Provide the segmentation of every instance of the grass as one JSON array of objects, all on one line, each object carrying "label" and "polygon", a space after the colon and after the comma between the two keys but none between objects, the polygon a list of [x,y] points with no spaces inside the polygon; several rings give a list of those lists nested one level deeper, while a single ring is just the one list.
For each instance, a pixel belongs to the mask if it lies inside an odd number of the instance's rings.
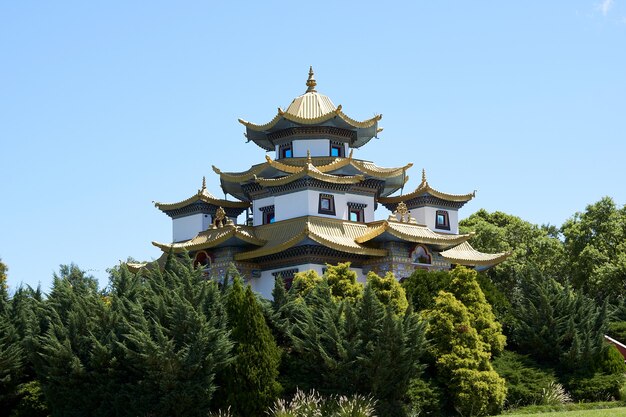
[{"label": "grass", "polygon": [[626,407],[620,407],[618,408],[611,408],[587,410],[566,411],[554,412],[542,412],[530,414],[523,413],[521,414],[506,414],[507,417],[530,417],[534,416],[541,417],[622,417],[626,416]]}]

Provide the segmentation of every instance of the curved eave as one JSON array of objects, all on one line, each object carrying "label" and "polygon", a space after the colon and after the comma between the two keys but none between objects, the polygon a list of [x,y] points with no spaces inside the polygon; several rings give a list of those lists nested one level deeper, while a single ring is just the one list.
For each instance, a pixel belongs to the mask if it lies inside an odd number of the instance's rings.
[{"label": "curved eave", "polygon": [[304,177],[310,177],[324,182],[336,184],[355,184],[364,181],[365,177],[361,175],[347,176],[338,176],[322,173],[313,166],[309,164],[299,172],[279,178],[267,178],[255,177],[255,181],[260,185],[265,187],[269,187],[285,185]]},{"label": "curved eave", "polygon": [[237,172],[224,172],[222,171],[214,165],[212,167],[213,171],[220,176],[220,180],[224,181],[231,182],[239,183],[248,181],[252,179],[257,175],[264,171],[269,165],[266,163],[262,163],[252,167],[248,170],[243,172],[235,173]]},{"label": "curved eave", "polygon": [[429,195],[448,201],[455,202],[467,202],[475,197],[475,191],[467,194],[450,194],[441,192],[433,188],[427,183],[422,182],[413,192],[398,196],[380,198],[379,201],[382,204],[393,204],[405,201],[422,196]]},{"label": "curved eave", "polygon": [[167,211],[182,208],[199,201],[219,207],[228,208],[235,208],[244,209],[250,207],[250,203],[248,202],[224,200],[215,197],[205,190],[199,190],[196,194],[184,200],[174,203],[166,203],[154,202],[155,207],[162,211]]},{"label": "curved eave", "polygon": [[[254,237],[251,233],[240,228],[240,226],[227,226],[221,228],[208,230],[200,233],[192,239],[184,242],[168,244],[156,242],[151,243],[165,252],[171,251],[178,253],[212,248],[220,246],[233,239],[239,243],[261,246],[267,241]],[[233,246],[237,242],[230,242],[234,244],[228,246]]]},{"label": "curved eave", "polygon": [[476,250],[467,242],[463,242],[463,243],[440,253],[442,257],[451,263],[469,266],[491,267],[505,260],[510,256],[511,252],[505,252],[493,254],[482,253]]},{"label": "curved eave", "polygon": [[338,251],[359,255],[374,256],[387,256],[387,250],[364,247],[354,241],[354,236],[358,235],[363,225],[332,219],[304,216],[306,217],[297,218],[257,227],[258,235],[267,234],[268,244],[261,248],[235,255],[235,260],[245,260],[275,254],[297,245],[307,239],[312,240],[319,244]]},{"label": "curved eave", "polygon": [[449,247],[466,241],[471,238],[471,234],[456,235],[446,234],[442,234],[434,232],[424,225],[397,222],[385,220],[384,221],[371,223],[368,231],[354,240],[358,243],[364,243],[372,240],[387,234],[398,239],[411,242],[435,245],[441,247]]},{"label": "curved eave", "polygon": [[336,117],[338,117],[351,127],[353,128],[366,129],[375,126],[382,117],[380,114],[363,121],[358,121],[349,117],[341,109],[341,105],[335,110],[321,115],[317,117],[311,118],[302,117],[285,112],[279,111],[275,117],[270,121],[264,124],[259,125],[242,119],[237,120],[248,129],[254,131],[268,133],[283,119],[295,123],[303,125],[312,125],[324,123]]}]

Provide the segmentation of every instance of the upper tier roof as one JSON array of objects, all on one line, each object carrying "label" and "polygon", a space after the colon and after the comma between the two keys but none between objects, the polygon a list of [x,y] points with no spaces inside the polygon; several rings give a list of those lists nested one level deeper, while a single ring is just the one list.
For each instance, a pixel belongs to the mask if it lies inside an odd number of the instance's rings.
[{"label": "upper tier roof", "polygon": [[292,127],[318,125],[332,126],[356,132],[355,138],[348,144],[355,149],[366,143],[378,133],[378,121],[382,118],[380,114],[363,121],[358,121],[347,116],[342,110],[342,105],[335,106],[329,97],[315,91],[316,81],[311,67],[307,84],[307,91],[302,95],[295,98],[285,111],[278,107],[278,112],[272,120],[264,124],[255,124],[239,118],[239,122],[246,126],[246,136],[249,141],[253,141],[262,148],[268,151],[274,150],[275,146],[273,139],[268,136],[272,133]]},{"label": "upper tier roof", "polygon": [[183,209],[194,204],[205,203],[216,208],[221,207],[238,214],[250,206],[250,202],[240,201],[234,201],[219,199],[212,195],[206,188],[206,181],[203,177],[202,188],[197,191],[197,193],[182,201],[171,203],[154,202],[155,206],[160,210],[166,213],[170,213],[176,210]]},{"label": "upper tier roof", "polygon": [[422,180],[420,184],[413,192],[397,196],[387,197],[381,197],[378,201],[390,210],[394,210],[399,202],[405,202],[410,209],[420,204],[425,197],[434,197],[442,202],[453,203],[458,209],[460,207],[475,197],[475,192],[464,194],[450,194],[439,191],[430,186],[426,178],[425,170],[422,170]]},{"label": "upper tier roof", "polygon": [[220,177],[223,190],[241,200],[248,200],[249,196],[244,192],[242,186],[249,182],[255,182],[262,186],[268,187],[281,185],[306,176],[330,183],[341,184],[358,183],[368,178],[380,180],[384,182],[381,195],[389,195],[402,187],[408,178],[406,171],[413,165],[409,163],[402,167],[387,168],[379,167],[372,162],[353,159],[351,154],[346,158],[311,157],[303,158],[290,158],[277,161],[266,156],[266,162],[255,165],[243,172],[223,172],[213,165],[213,169]]}]

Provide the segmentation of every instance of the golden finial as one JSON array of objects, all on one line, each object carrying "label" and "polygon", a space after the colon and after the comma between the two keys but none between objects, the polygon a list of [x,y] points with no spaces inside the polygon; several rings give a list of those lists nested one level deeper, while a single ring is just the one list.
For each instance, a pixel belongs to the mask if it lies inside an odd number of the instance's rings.
[{"label": "golden finial", "polygon": [[207,177],[203,176],[202,183],[202,187],[201,189],[202,191],[206,190],[206,178]]},{"label": "golden finial", "polygon": [[314,74],[312,66],[310,66],[309,74],[308,79],[306,83],[307,87],[308,87],[306,92],[316,92],[315,88],[316,86],[316,81],[314,77]]},{"label": "golden finial", "polygon": [[405,222],[409,223],[412,219],[410,213],[407,206],[405,202],[401,201],[397,206],[396,209],[393,214],[397,216],[399,216],[399,221],[401,222]]},{"label": "golden finial", "polygon": [[422,183],[426,183],[427,181],[426,172],[424,168],[422,171]]},{"label": "golden finial", "polygon": [[226,214],[224,209],[222,207],[218,207],[216,211],[215,218],[213,224],[213,228],[220,228],[224,226],[224,219],[226,218]]},{"label": "golden finial", "polygon": [[307,150],[307,164],[312,164],[312,162],[310,150]]}]

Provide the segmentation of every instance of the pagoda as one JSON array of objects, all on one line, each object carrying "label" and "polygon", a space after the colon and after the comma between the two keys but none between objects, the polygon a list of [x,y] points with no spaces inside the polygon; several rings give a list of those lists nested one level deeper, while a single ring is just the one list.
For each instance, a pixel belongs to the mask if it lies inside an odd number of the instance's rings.
[{"label": "pagoda", "polygon": [[[504,260],[507,253],[487,254],[473,249],[469,242],[471,234],[458,234],[458,210],[475,196],[474,192],[460,195],[443,193],[431,187],[423,170],[420,184],[412,193],[396,195],[408,180],[407,171],[413,164],[383,169],[372,162],[353,158],[353,149],[363,147],[382,130],[378,125],[381,114],[360,122],[348,116],[326,96],[317,92],[314,74],[311,67],[304,95],[295,98],[285,110],[279,108],[275,117],[264,125],[241,120],[247,139],[274,156],[241,172],[226,172],[213,165],[213,171],[219,176],[223,192],[235,200],[217,198],[207,191],[204,178],[201,188],[191,197],[176,203],[154,203],[157,208],[173,219],[173,243],[152,243],[164,252],[156,265],[161,264],[167,254],[189,255],[196,264],[204,266],[207,276],[220,280],[224,277],[230,264],[237,268],[254,290],[269,299],[276,277],[281,276],[287,286],[296,272],[314,269],[322,275],[327,264],[349,261],[361,281],[370,270],[382,275],[392,271],[398,280],[408,276],[416,269],[445,270],[457,265],[486,269]],[[375,212],[381,204],[392,212],[386,220],[376,220]],[[146,264],[130,264],[130,268],[141,268]],[[245,217],[242,223],[237,222],[238,217]]]}]

